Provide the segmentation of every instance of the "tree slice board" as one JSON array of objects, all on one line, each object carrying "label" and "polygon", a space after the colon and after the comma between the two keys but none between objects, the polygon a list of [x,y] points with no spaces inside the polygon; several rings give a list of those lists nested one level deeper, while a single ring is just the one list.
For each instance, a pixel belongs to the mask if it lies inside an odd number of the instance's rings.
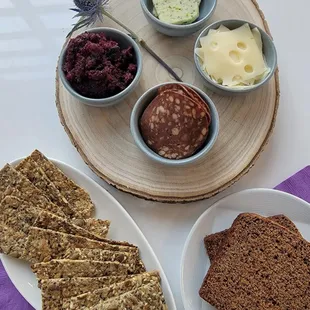
[{"label": "tree slice board", "polygon": [[[111,12],[136,32],[181,76],[183,81],[195,85],[208,93],[216,104],[220,118],[220,133],[217,141],[213,148],[201,162],[185,167],[167,167],[152,161],[143,154],[135,144],[130,132],[130,114],[137,99],[149,88],[162,82],[173,81],[168,73],[146,52],[142,48],[143,58],[143,72],[140,83],[130,97],[114,107],[101,109],[87,106],[79,102],[66,91],[57,74],[56,83],[56,102],[60,119],[70,139],[88,165],[99,177],[121,190],[144,198],[164,202],[188,202],[210,197],[229,187],[249,171],[267,144],[274,126],[279,102],[279,86],[278,73],[261,89],[245,96],[223,97],[212,93],[205,89],[201,79],[196,70],[193,59],[193,49],[198,33],[187,38],[172,38],[157,33],[148,23],[144,17],[138,0],[112,0],[111,5]],[[231,18],[248,20],[269,32],[264,16],[255,0],[218,0],[218,5],[210,22]],[[102,25],[119,28],[114,22],[106,19]]]}]

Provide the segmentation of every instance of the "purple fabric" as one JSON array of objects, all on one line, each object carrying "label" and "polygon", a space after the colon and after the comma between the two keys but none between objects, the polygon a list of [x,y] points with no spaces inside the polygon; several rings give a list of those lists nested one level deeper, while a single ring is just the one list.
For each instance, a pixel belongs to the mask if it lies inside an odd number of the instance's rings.
[{"label": "purple fabric", "polygon": [[33,309],[17,290],[7,275],[1,262],[0,260],[0,309],[3,310],[31,310]]},{"label": "purple fabric", "polygon": [[[0,310],[31,310],[33,309],[27,302],[20,294],[16,289],[13,284],[8,277],[0,260]],[[290,193],[303,199],[310,203],[310,166],[308,166],[277,186],[275,189]]]},{"label": "purple fabric", "polygon": [[303,169],[292,176],[277,186],[275,189],[290,193],[310,203],[310,166],[308,166]]}]

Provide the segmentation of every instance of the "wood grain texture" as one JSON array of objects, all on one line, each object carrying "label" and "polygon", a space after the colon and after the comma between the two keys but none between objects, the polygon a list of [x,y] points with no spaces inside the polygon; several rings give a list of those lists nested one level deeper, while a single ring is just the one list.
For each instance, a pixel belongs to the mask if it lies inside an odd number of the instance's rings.
[{"label": "wood grain texture", "polygon": [[[148,54],[143,49],[143,72],[140,83],[130,97],[115,107],[101,109],[86,106],[75,99],[67,92],[56,74],[56,103],[60,119],[70,139],[90,168],[105,181],[123,191],[148,199],[164,202],[187,202],[208,198],[220,192],[233,184],[249,171],[267,144],[274,127],[278,108],[280,95],[278,71],[268,84],[261,89],[245,96],[229,97],[222,97],[205,90],[214,100],[220,116],[220,133],[217,141],[210,153],[199,163],[186,167],[166,167],[149,160],[136,146],[131,135],[129,125],[131,111],[137,99],[149,88],[159,83],[172,80],[164,69]],[[198,34],[185,38],[170,38],[156,32],[147,22],[137,0],[114,0],[112,4],[112,13],[140,35],[170,65],[182,76],[183,81],[204,89],[203,83],[196,70],[193,59],[193,47]],[[255,0],[219,0],[215,13],[210,22],[228,18],[244,19],[256,24],[270,33],[264,16]],[[119,28],[115,23],[105,19],[104,26]]]}]

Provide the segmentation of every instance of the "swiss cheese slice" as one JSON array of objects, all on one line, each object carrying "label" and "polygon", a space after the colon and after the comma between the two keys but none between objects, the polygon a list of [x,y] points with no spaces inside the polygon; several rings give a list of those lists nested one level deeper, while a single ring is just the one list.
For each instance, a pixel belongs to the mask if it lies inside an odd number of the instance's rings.
[{"label": "swiss cheese slice", "polygon": [[262,42],[260,33],[257,28],[252,30],[247,23],[236,29],[230,30],[222,25],[219,29],[210,32],[200,40],[201,48],[195,50],[201,60],[203,68],[210,77],[217,82],[223,85],[232,87],[237,86],[252,85],[257,81],[263,78],[269,71],[264,59],[262,48]]}]

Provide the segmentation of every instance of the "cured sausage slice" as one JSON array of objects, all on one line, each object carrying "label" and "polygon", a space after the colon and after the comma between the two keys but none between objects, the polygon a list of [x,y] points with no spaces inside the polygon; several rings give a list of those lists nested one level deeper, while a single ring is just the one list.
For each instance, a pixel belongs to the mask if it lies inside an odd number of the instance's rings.
[{"label": "cured sausage slice", "polygon": [[193,101],[190,97],[185,95],[183,89],[182,93],[177,89],[166,89],[161,92],[148,106],[145,110],[140,120],[140,130],[146,144],[155,152],[161,156],[170,159],[180,159],[189,157],[199,150],[205,142],[207,138],[209,125],[210,123],[204,106],[199,101]]}]

